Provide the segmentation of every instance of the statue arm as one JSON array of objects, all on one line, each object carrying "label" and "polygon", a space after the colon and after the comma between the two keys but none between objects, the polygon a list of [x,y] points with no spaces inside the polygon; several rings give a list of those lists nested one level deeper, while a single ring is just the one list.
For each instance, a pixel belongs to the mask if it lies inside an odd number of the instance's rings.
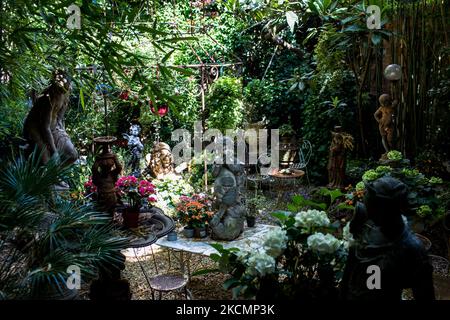
[{"label": "statue arm", "polygon": [[42,99],[37,102],[41,105],[35,107],[41,108],[40,117],[40,121],[42,139],[50,153],[50,156],[57,152],[53,136],[51,129],[52,113],[50,101],[49,100],[48,104],[42,103]]},{"label": "statue arm", "polygon": [[374,117],[377,122],[381,122],[380,121],[382,117],[382,114],[381,107],[374,113]]}]

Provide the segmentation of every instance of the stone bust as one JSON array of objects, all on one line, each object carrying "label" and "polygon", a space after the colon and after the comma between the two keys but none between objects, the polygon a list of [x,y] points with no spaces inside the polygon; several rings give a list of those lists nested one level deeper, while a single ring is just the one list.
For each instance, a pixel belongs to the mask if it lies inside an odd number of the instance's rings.
[{"label": "stone bust", "polygon": [[174,174],[174,161],[170,146],[163,142],[158,142],[152,150],[149,161],[149,171],[152,177],[159,179],[161,179],[168,175]]}]

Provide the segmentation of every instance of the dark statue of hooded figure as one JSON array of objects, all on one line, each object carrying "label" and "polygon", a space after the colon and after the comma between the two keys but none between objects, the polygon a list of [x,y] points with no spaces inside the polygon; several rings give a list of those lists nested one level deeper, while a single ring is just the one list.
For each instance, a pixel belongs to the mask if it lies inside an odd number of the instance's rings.
[{"label": "dark statue of hooded figure", "polygon": [[[348,259],[342,282],[342,298],[350,300],[401,300],[403,290],[411,287],[415,300],[434,300],[433,269],[429,261],[428,255],[423,245],[403,220],[402,213],[406,212],[408,191],[406,185],[400,181],[391,177],[384,177],[366,184],[367,192],[363,203],[358,203],[355,211],[355,215],[350,224],[350,230],[355,240],[350,247]],[[379,284],[375,278],[377,269],[379,273]]]}]

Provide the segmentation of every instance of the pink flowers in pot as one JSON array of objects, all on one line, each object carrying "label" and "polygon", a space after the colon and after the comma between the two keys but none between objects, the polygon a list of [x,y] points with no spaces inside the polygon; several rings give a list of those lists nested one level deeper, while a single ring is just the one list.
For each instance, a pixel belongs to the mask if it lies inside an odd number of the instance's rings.
[{"label": "pink flowers in pot", "polygon": [[123,176],[118,179],[115,185],[119,195],[123,197],[127,198],[129,206],[135,208],[140,208],[142,205],[142,200],[146,199],[150,202],[156,202],[156,188],[151,182],[144,179],[139,179],[134,176]]},{"label": "pink flowers in pot", "polygon": [[90,176],[88,181],[84,183],[85,192],[85,196],[89,196],[97,192],[97,187],[93,184],[92,180],[92,176],[91,178]]}]

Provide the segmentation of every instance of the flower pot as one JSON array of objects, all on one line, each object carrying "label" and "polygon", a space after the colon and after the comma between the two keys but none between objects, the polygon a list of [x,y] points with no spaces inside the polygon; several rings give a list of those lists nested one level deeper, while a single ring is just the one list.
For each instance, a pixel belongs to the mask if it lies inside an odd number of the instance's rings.
[{"label": "flower pot", "polygon": [[173,231],[167,234],[167,240],[170,241],[176,241],[177,239],[177,233],[174,231]]},{"label": "flower pot", "polygon": [[137,208],[132,208],[128,207],[123,210],[122,218],[123,216],[123,225],[127,228],[137,228],[139,224],[139,218],[140,210]]},{"label": "flower pot", "polygon": [[256,217],[252,216],[248,216],[247,218],[246,216],[247,226],[248,227],[254,227],[256,223]]},{"label": "flower pot", "polygon": [[204,227],[200,227],[202,228],[194,228],[194,237],[197,238],[205,238],[207,234],[206,232],[206,228]]},{"label": "flower pot", "polygon": [[194,235],[194,229],[189,227],[185,227],[183,230],[183,235],[187,238],[192,238]]}]

